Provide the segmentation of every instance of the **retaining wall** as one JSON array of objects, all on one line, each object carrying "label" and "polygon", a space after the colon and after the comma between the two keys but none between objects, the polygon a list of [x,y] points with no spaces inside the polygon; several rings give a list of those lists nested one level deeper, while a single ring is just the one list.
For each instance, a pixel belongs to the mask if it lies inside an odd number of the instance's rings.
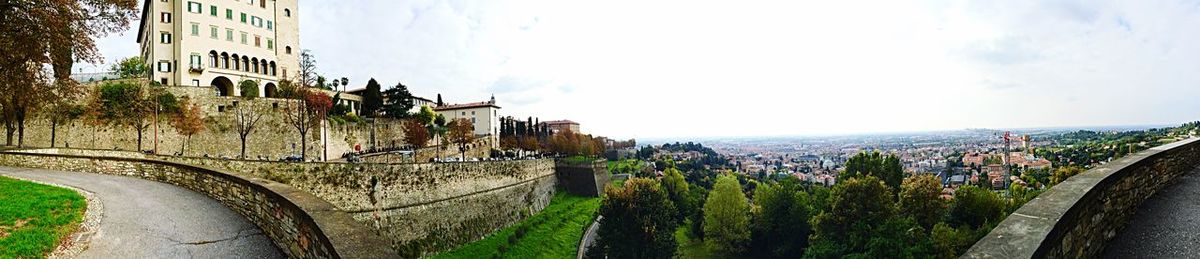
[{"label": "retaining wall", "polygon": [[22,153],[10,152],[0,153],[0,165],[136,177],[180,186],[206,195],[218,201],[255,224],[265,233],[282,252],[293,258],[372,258],[393,257],[397,254],[372,231],[355,221],[350,214],[340,211],[330,203],[296,188],[238,172],[221,171],[204,167],[165,161],[141,158]]},{"label": "retaining wall", "polygon": [[1137,211],[1139,205],[1159,190],[1173,183],[1176,178],[1197,168],[1200,163],[1200,139],[1193,138],[1149,149],[1123,158],[1074,176],[1052,188],[1026,204],[1004,220],[986,236],[969,249],[963,257],[970,258],[1089,258],[1098,257],[1108,240],[1114,237]]}]

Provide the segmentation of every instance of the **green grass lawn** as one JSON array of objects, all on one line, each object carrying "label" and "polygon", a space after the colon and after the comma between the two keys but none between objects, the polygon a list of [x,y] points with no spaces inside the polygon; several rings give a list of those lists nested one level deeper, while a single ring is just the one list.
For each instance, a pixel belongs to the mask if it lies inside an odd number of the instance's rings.
[{"label": "green grass lawn", "polygon": [[500,230],[483,239],[434,256],[432,258],[575,258],[578,248],[578,244],[584,231],[590,224],[600,204],[600,198],[574,196],[559,192],[552,199],[549,205],[542,211],[512,226]]},{"label": "green grass lawn", "polygon": [[688,227],[690,224],[690,220],[677,229],[674,235],[678,244],[675,258],[702,259],[706,259],[711,258],[715,259],[722,258],[744,258],[746,257],[738,256],[724,255],[710,251],[704,244],[702,240],[692,239],[691,235],[688,232]]},{"label": "green grass lawn", "polygon": [[0,258],[42,258],[58,246],[60,239],[77,229],[86,207],[86,202],[84,197],[72,190],[29,182],[0,176]]}]

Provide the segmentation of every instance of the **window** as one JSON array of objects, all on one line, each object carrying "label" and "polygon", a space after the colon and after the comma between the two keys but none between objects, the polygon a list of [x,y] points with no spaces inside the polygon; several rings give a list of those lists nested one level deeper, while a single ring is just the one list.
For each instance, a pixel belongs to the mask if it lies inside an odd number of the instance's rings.
[{"label": "window", "polygon": [[285,49],[285,53],[288,54],[292,54],[292,48],[290,46],[286,46]]},{"label": "window", "polygon": [[476,115],[476,113],[477,112],[473,111],[471,113],[472,116]]},{"label": "window", "polygon": [[472,117],[471,119],[472,123],[476,123],[476,118]]},{"label": "window", "polygon": [[188,4],[187,11],[193,13],[202,13],[203,11],[202,4],[195,2],[190,2],[189,0]]},{"label": "window", "polygon": [[163,23],[171,23],[172,21],[172,14],[170,13],[164,12],[160,14],[160,21]]},{"label": "window", "polygon": [[245,13],[241,13],[240,16],[240,21],[243,23],[247,23],[247,14]]},{"label": "window", "polygon": [[191,35],[194,36],[198,36],[199,32],[199,24],[197,23],[191,23]]},{"label": "window", "polygon": [[195,69],[201,68],[202,66],[202,57],[197,53],[192,53],[190,56],[189,63],[189,67]]},{"label": "window", "polygon": [[291,14],[290,9],[285,9],[284,11],[285,17],[291,17]]},{"label": "window", "polygon": [[230,9],[226,9],[226,16],[227,20],[232,20],[233,18],[233,11]]},{"label": "window", "polygon": [[197,79],[193,79],[192,82],[193,82],[193,86],[200,86],[200,80]]},{"label": "window", "polygon": [[251,19],[251,25],[258,27],[263,27],[263,21],[260,17],[254,16],[252,16]]},{"label": "window", "polygon": [[216,17],[218,14],[218,10],[217,6],[213,5],[210,5],[210,15],[214,17]]},{"label": "window", "polygon": [[226,40],[232,42],[234,39],[234,30],[232,29],[226,28]]},{"label": "window", "polygon": [[267,21],[266,22],[266,26],[268,30],[273,30],[273,22],[269,20]]},{"label": "window", "polygon": [[171,34],[167,32],[161,32],[160,35],[160,42],[164,44],[168,44],[172,43]]},{"label": "window", "polygon": [[267,47],[269,50],[273,50],[273,45],[274,47],[273,40],[269,38],[268,38],[266,42],[267,42]]},{"label": "window", "polygon": [[210,38],[214,39],[218,39],[219,37],[219,28],[216,26],[210,26]]},{"label": "window", "polygon": [[260,0],[259,3],[261,8],[266,8],[266,0]]},{"label": "window", "polygon": [[159,61],[158,64],[158,71],[161,72],[171,72],[171,64],[167,61]]},{"label": "window", "polygon": [[240,42],[243,44],[247,44],[248,34],[245,32],[241,32]]},{"label": "window", "polygon": [[255,35],[254,38],[254,46],[257,47],[261,47],[260,38],[260,36],[259,35]]}]

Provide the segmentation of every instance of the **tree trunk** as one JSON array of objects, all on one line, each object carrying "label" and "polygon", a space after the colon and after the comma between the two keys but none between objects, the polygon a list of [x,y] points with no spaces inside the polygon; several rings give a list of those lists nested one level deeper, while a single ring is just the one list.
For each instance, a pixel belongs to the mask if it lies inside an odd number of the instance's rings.
[{"label": "tree trunk", "polygon": [[241,138],[241,148],[240,157],[241,159],[245,159],[246,147],[246,143],[247,135],[241,135],[240,140]]},{"label": "tree trunk", "polygon": [[301,162],[306,161],[306,154],[307,148],[306,150],[307,144],[306,139],[307,135],[306,132],[302,132],[301,135]]},{"label": "tree trunk", "polygon": [[19,119],[17,125],[18,123],[18,147],[24,147],[23,145],[24,121],[24,117],[22,114]]},{"label": "tree trunk", "polygon": [[137,135],[137,152],[142,152],[142,140],[144,128],[138,127],[137,129],[136,127]]},{"label": "tree trunk", "polygon": [[184,156],[185,154],[186,148],[187,146],[190,142],[190,137],[193,135],[187,135],[187,136],[181,147],[180,156]]},{"label": "tree trunk", "polygon": [[14,133],[16,129],[11,121],[7,121],[5,122],[6,132],[6,146],[12,146],[13,144],[13,139]]},{"label": "tree trunk", "polygon": [[51,120],[52,124],[51,139],[51,143],[50,147],[52,148],[56,147],[56,137],[57,121],[53,120]]}]

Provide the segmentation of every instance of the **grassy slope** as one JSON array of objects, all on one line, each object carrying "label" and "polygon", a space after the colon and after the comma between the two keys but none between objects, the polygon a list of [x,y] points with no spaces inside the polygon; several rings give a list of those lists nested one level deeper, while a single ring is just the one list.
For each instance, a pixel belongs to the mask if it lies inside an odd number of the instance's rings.
[{"label": "grassy slope", "polygon": [[[77,229],[86,207],[86,201],[82,196],[72,190],[8,178],[0,176],[0,258],[39,258],[50,252],[59,244],[59,240]],[[23,226],[13,228],[18,224]]]},{"label": "grassy slope", "polygon": [[560,192],[552,198],[550,205],[542,211],[512,226],[502,229],[483,239],[434,256],[436,258],[574,258],[577,252],[578,243],[586,227],[589,226],[600,203],[600,198],[594,198],[573,196]]}]

